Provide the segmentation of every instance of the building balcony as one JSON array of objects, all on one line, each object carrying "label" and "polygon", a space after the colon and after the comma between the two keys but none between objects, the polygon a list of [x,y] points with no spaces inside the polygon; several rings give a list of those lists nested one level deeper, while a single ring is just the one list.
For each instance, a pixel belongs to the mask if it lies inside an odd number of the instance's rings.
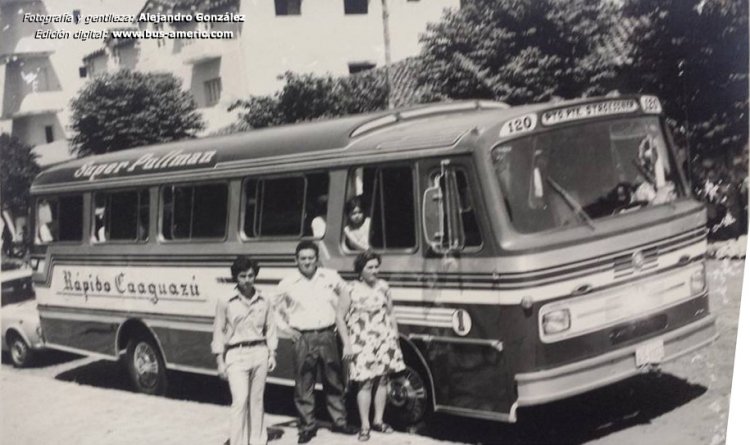
[{"label": "building balcony", "polygon": [[51,41],[47,39],[36,39],[32,36],[28,36],[20,38],[13,48],[5,50],[3,54],[0,54],[0,60],[4,63],[8,63],[20,60],[32,58],[47,57],[55,52]]},{"label": "building balcony", "polygon": [[17,110],[11,114],[14,119],[23,117],[47,114],[53,114],[63,110],[66,106],[67,100],[63,91],[48,91],[44,92],[35,92],[27,94],[22,100]]},{"label": "building balcony", "polygon": [[234,41],[208,40],[194,40],[189,44],[182,47],[181,51],[184,63],[190,65],[202,63],[213,59],[220,58],[227,53]]}]

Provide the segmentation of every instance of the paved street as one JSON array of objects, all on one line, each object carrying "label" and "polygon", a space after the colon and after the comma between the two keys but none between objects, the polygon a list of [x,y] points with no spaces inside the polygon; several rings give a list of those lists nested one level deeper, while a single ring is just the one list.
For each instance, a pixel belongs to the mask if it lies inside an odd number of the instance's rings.
[{"label": "paved street", "polygon": [[[435,416],[432,422],[414,434],[401,433],[373,436],[372,444],[435,444],[464,443],[491,444],[584,443],[612,445],[653,444],[697,444],[716,445],[724,442],[740,296],[743,262],[728,261],[710,261],[711,310],[717,314],[721,337],[716,344],[665,366],[662,374],[640,376],[603,389],[545,406],[519,410],[519,423],[511,425],[445,416]],[[171,376],[172,387],[166,398],[128,392],[123,374],[115,363],[52,352],[33,369],[17,370],[4,363],[0,375],[0,398],[2,405],[0,424],[0,442],[11,444],[181,444],[222,444],[227,437],[229,392],[225,383],[214,377],[177,373]],[[283,428],[284,436],[272,444],[296,444],[291,388],[268,387],[267,402],[269,423]],[[323,428],[312,444],[355,444],[356,437],[333,434]]]}]

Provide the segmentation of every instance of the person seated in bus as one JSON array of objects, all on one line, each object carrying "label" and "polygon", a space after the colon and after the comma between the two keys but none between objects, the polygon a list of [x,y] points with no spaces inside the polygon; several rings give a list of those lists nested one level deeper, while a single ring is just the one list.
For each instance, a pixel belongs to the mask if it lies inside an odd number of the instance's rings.
[{"label": "person seated in bus", "polygon": [[97,207],[95,210],[95,222],[94,241],[101,242],[106,241],[104,216],[105,214],[105,207]]},{"label": "person seated in bus", "polygon": [[363,201],[361,196],[356,196],[347,201],[345,208],[347,222],[344,228],[344,233],[347,247],[352,250],[359,250],[364,251],[370,248],[369,242],[370,222],[370,217],[365,217]]},{"label": "person seated in bus", "polygon": [[[406,369],[399,343],[398,327],[394,315],[390,289],[387,282],[378,277],[381,260],[380,255],[369,250],[358,255],[354,262],[354,267],[359,279],[350,283],[350,292],[342,294],[337,310],[337,328],[343,344],[343,360],[349,364],[349,378],[358,383],[357,403],[361,424],[358,440],[363,441],[369,440],[371,430],[383,433],[392,433],[394,429],[383,421],[387,392],[388,376]],[[370,423],[370,405],[374,401],[373,421]],[[374,400],[372,396],[373,388],[376,387]]]},{"label": "person seated in bus", "polygon": [[55,222],[53,217],[50,203],[46,200],[42,200],[38,205],[37,214],[37,231],[36,241],[40,243],[48,243],[55,240],[54,234],[56,231],[54,226]]},{"label": "person seated in bus", "polygon": [[254,284],[260,269],[258,262],[245,256],[238,256],[231,266],[232,279],[237,283],[237,293],[229,298],[217,300],[211,348],[216,357],[218,371],[221,378],[228,381],[232,398],[230,426],[231,432],[229,443],[233,445],[262,445],[267,444],[268,436],[264,423],[264,411],[263,402],[267,373],[276,368],[276,352],[278,341],[275,317],[270,300],[257,289]]},{"label": "person seated in bus", "polygon": [[317,197],[311,205],[312,210],[311,214],[314,215],[310,223],[310,229],[313,237],[317,239],[323,238],[326,230],[326,218],[328,197],[327,194],[322,194]]}]

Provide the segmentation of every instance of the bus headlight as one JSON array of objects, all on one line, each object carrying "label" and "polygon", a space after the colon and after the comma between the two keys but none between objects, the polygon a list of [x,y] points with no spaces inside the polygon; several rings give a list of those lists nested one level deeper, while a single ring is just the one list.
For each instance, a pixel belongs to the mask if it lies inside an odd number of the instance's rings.
[{"label": "bus headlight", "polygon": [[542,321],[542,325],[544,333],[549,335],[559,333],[570,329],[571,322],[570,321],[570,313],[568,309],[561,309],[543,315]]},{"label": "bus headlight", "polygon": [[691,275],[690,284],[691,292],[693,295],[698,294],[704,291],[706,287],[705,264],[701,264],[700,269],[696,271]]}]

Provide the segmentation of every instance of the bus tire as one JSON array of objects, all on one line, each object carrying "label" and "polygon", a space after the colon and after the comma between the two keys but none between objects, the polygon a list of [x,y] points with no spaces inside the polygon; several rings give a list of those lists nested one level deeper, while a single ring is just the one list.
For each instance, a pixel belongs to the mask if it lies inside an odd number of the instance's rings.
[{"label": "bus tire", "polygon": [[431,391],[429,385],[429,381],[421,365],[416,358],[410,361],[407,355],[406,360],[406,369],[392,376],[388,382],[387,401],[387,413],[390,422],[399,427],[409,429],[416,427],[426,421],[432,413],[433,408]]},{"label": "bus tire", "polygon": [[138,392],[154,395],[165,395],[167,386],[167,374],[164,360],[155,341],[150,336],[146,336],[141,334],[133,337],[128,341],[126,353],[126,365],[130,379],[134,389]]},{"label": "bus tire", "polygon": [[28,367],[32,364],[34,357],[34,352],[19,334],[11,330],[7,335],[7,338],[9,353],[13,366],[17,368],[24,368]]}]

